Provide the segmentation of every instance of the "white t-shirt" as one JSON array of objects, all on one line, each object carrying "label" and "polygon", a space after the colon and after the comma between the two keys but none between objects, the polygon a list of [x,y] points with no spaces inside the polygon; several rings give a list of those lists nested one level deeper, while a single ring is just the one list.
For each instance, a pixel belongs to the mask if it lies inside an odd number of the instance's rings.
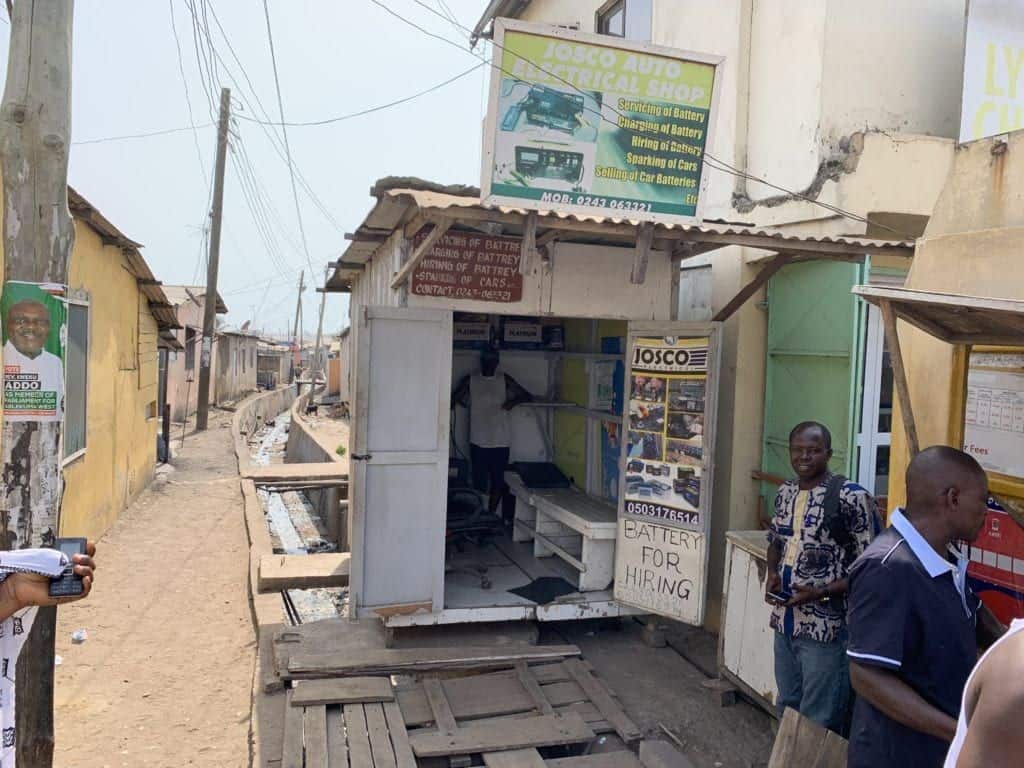
[{"label": "white t-shirt", "polygon": [[62,417],[64,402],[64,370],[61,358],[43,349],[34,359],[19,352],[10,340],[3,347],[4,384],[4,408],[6,418],[10,421],[56,421]]},{"label": "white t-shirt", "polygon": [[[0,768],[15,768],[16,722],[15,699],[15,680],[18,657],[32,627],[37,611],[34,606],[17,612],[0,623]],[[57,550],[49,549],[27,549],[0,553],[0,582],[11,573],[26,571],[53,577],[60,575],[68,561],[67,557]]]},{"label": "white t-shirt", "polygon": [[510,430],[508,413],[503,407],[507,399],[507,391],[505,375],[499,370],[489,377],[478,373],[472,375],[470,381],[470,443],[482,448],[507,448],[510,444]]}]

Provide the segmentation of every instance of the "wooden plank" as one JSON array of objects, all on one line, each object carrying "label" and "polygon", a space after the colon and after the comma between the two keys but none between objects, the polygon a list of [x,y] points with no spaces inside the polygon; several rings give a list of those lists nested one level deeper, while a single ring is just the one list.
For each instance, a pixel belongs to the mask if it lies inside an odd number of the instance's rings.
[{"label": "wooden plank", "polygon": [[895,386],[899,400],[902,421],[911,458],[915,456],[920,452],[920,447],[909,389],[896,322],[896,317],[891,304],[888,300],[881,300],[879,304],[882,315],[885,335],[888,341]]},{"label": "wooden plank", "polygon": [[545,768],[545,764],[536,748],[526,749],[487,753],[483,755],[484,762],[487,768]]},{"label": "wooden plank", "polygon": [[[441,681],[443,688],[457,721],[469,720],[531,711],[536,705],[513,673],[499,673],[494,675],[478,675]],[[399,687],[396,697],[406,724],[410,726],[418,726],[433,722],[433,716],[425,693],[421,685]],[[587,700],[586,695],[577,683],[573,681],[553,683],[540,687],[544,696],[554,708]],[[557,679],[563,676],[561,665],[548,665],[548,667],[530,667],[532,674],[539,679]],[[549,668],[556,668],[551,672],[540,672]]]},{"label": "wooden plank", "polygon": [[642,737],[642,733],[638,726],[630,719],[610,694],[603,684],[598,681],[576,658],[565,661],[566,668],[587,695],[588,699],[597,706],[608,722],[612,724],[619,736],[627,743],[638,740]]},{"label": "wooden plank", "polygon": [[792,260],[792,255],[787,253],[777,253],[774,258],[759,271],[757,275],[734,296],[711,320],[718,322],[726,320],[737,310],[778,271]]},{"label": "wooden plank", "polygon": [[547,768],[642,768],[642,764],[634,753],[627,751],[614,752],[548,760],[546,764]]},{"label": "wooden plank", "polygon": [[254,480],[258,485],[276,482],[328,480],[348,481],[349,475],[346,465],[341,462],[313,462],[309,463],[301,463],[266,465],[251,465],[242,470],[242,477]]},{"label": "wooden plank", "polygon": [[589,741],[594,738],[594,733],[578,713],[570,713],[564,716],[540,716],[487,724],[463,727],[451,734],[435,731],[426,732],[410,735],[410,743],[415,755],[421,757],[456,755],[579,743]]},{"label": "wooden plank", "polygon": [[345,733],[344,716],[341,707],[328,707],[326,712],[328,758],[329,768],[348,768],[348,753]]},{"label": "wooden plank", "polygon": [[391,282],[391,289],[397,289],[409,278],[419,263],[440,240],[448,230],[456,221],[451,218],[439,218],[433,221],[433,228],[423,241],[416,247],[406,263],[395,274]]},{"label": "wooden plank", "polygon": [[348,741],[348,748],[350,764],[354,768],[369,768],[373,766],[371,749],[364,708],[362,704],[348,704],[343,707],[344,717]]},{"label": "wooden plank", "polygon": [[382,702],[394,700],[394,692],[390,679],[386,677],[353,677],[349,678],[331,678],[316,680],[297,681],[293,686],[291,706],[303,706]]},{"label": "wooden plank", "polygon": [[580,655],[579,648],[573,645],[532,646],[510,644],[506,646],[423,649],[367,649],[316,654],[293,654],[288,663],[288,674],[292,677],[318,677],[376,675],[415,672],[427,672],[458,669],[466,670],[513,666],[517,661],[551,660]]},{"label": "wooden plank", "polygon": [[259,593],[276,592],[291,589],[301,589],[343,587],[348,585],[351,554],[347,553],[323,553],[304,555],[265,555],[260,558],[258,576],[258,589]]},{"label": "wooden plank", "polygon": [[537,252],[537,230],[538,216],[537,211],[530,211],[527,215],[521,241],[519,265],[519,271],[521,275],[527,275],[534,263]]},{"label": "wooden plank", "polygon": [[647,222],[640,225],[637,230],[633,265],[631,274],[630,283],[638,285],[645,282],[649,256],[653,241],[655,228],[653,223]]},{"label": "wooden plank", "polygon": [[806,768],[847,768],[847,742],[832,732],[803,716],[791,708],[787,708],[780,724],[771,755],[768,768],[788,768],[792,766],[806,766]]},{"label": "wooden plank", "polygon": [[286,694],[286,700],[282,757],[281,768],[303,768],[304,761],[303,752],[303,710],[299,708],[293,708],[290,704],[292,694],[289,690]]},{"label": "wooden plank", "polygon": [[554,711],[552,705],[543,693],[539,684],[524,660],[516,664],[516,671],[518,679],[529,696],[537,710],[542,714],[547,715],[553,714]]},{"label": "wooden plank", "polygon": [[423,687],[429,703],[433,718],[439,731],[452,733],[458,728],[455,717],[452,711],[439,679],[435,678],[428,678],[423,680]]},{"label": "wooden plank", "polygon": [[392,745],[385,716],[381,704],[373,703],[364,705],[368,733],[370,742],[374,768],[397,768],[394,751]]},{"label": "wooden plank", "polygon": [[412,752],[402,715],[397,702],[387,702],[382,705],[394,750],[397,768],[417,768],[415,758]]},{"label": "wooden plank", "polygon": [[325,705],[305,707],[303,718],[303,739],[305,751],[305,768],[328,768],[326,712]]}]

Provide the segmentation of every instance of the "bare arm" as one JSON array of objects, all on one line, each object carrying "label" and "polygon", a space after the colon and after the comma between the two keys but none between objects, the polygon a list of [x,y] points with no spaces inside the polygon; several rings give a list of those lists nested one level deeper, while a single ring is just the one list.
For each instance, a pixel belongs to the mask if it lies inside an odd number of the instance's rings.
[{"label": "bare arm", "polygon": [[79,595],[57,598],[49,596],[50,579],[46,576],[30,573],[13,573],[0,583],[0,621],[5,620],[22,609],[33,606],[55,606],[84,599],[90,593],[94,579],[95,565],[95,544],[90,540],[87,544],[87,554],[75,554],[72,559],[74,573],[82,578],[83,592]]},{"label": "bare arm", "polygon": [[1019,764],[1024,750],[1024,728],[1021,728],[1020,714],[1024,709],[1024,688],[1019,684],[1024,670],[1024,663],[1017,660],[1024,645],[1013,638],[1000,646],[986,661],[977,673],[972,685],[977,694],[973,706],[968,694],[967,712],[969,726],[966,739],[957,763],[957,768],[989,768]]},{"label": "bare arm", "polygon": [[503,406],[506,410],[510,410],[515,407],[523,403],[530,402],[533,400],[532,394],[519,384],[517,381],[507,374],[505,374],[506,385],[509,396]]},{"label": "bare arm", "polygon": [[468,406],[468,400],[470,384],[470,376],[467,375],[460,381],[453,392],[451,400],[451,407],[453,408],[457,405]]},{"label": "bare arm", "polygon": [[851,659],[850,668],[851,683],[856,693],[889,718],[917,731],[951,742],[956,733],[956,720],[930,704],[908,685],[891,672],[879,668],[861,664]]}]

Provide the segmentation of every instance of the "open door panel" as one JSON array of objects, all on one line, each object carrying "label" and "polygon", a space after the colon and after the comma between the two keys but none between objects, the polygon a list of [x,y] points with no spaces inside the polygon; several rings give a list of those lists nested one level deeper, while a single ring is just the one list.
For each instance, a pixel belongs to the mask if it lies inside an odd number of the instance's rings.
[{"label": "open door panel", "polygon": [[627,605],[695,625],[703,623],[706,600],[707,549],[713,482],[715,434],[720,357],[720,323],[631,323],[629,328],[626,367],[626,386],[621,443],[621,477],[615,567],[615,599]]}]

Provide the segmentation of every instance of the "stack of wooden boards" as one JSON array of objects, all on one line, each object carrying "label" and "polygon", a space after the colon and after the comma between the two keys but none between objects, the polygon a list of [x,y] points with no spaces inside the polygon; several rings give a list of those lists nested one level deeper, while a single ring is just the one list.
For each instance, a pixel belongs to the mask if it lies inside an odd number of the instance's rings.
[{"label": "stack of wooden boards", "polygon": [[469,765],[481,755],[485,765],[500,768],[640,768],[633,751],[545,760],[538,749],[563,746],[562,755],[578,753],[600,733],[616,733],[627,744],[638,741],[643,734],[623,710],[612,692],[596,677],[575,646],[512,645],[483,647],[398,649],[358,648],[329,653],[305,653],[299,645],[278,662],[278,672],[293,685],[287,693],[282,768],[423,768],[427,766]]}]

